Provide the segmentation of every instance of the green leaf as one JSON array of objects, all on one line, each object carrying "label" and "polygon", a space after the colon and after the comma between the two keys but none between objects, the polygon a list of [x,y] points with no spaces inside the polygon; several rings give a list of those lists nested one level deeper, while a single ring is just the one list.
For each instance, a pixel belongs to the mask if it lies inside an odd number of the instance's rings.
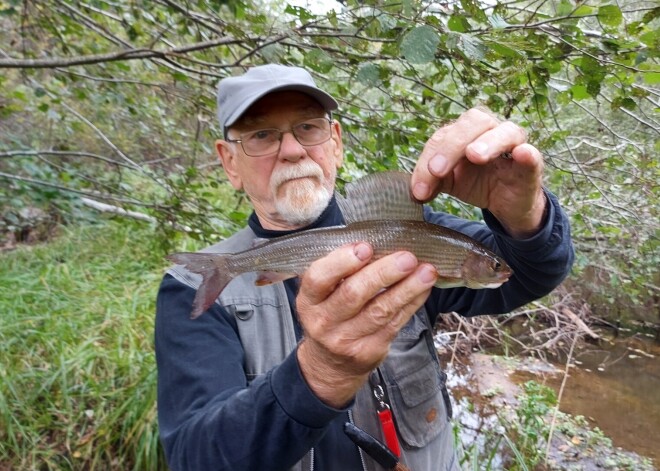
[{"label": "green leaf", "polygon": [[473,19],[479,22],[485,23],[487,20],[487,16],[481,8],[479,2],[475,0],[461,0],[460,3],[463,8],[471,17]]},{"label": "green leaf", "polygon": [[581,5],[573,11],[573,16],[576,17],[585,16],[593,14],[594,9],[590,6],[586,5],[582,4],[584,5]]},{"label": "green leaf", "polygon": [[599,95],[601,88],[601,82],[599,81],[593,81],[593,80],[588,82],[586,87],[587,91],[592,97],[596,97]]},{"label": "green leaf", "polygon": [[560,16],[566,16],[572,13],[575,7],[574,4],[567,0],[562,0],[557,7],[557,15]]},{"label": "green leaf", "polygon": [[581,100],[589,98],[590,96],[585,85],[575,85],[570,89],[572,94],[572,95],[575,100]]},{"label": "green leaf", "polygon": [[474,60],[482,60],[485,56],[488,50],[487,48],[481,40],[475,36],[468,34],[460,34],[459,32],[460,36],[460,40],[458,43],[458,48],[464,53],[467,58]]},{"label": "green leaf", "polygon": [[380,76],[380,69],[378,65],[371,63],[367,63],[359,65],[358,71],[356,77],[358,81],[368,86],[376,86],[381,83]]},{"label": "green leaf", "polygon": [[621,106],[626,109],[629,110],[634,110],[637,108],[637,104],[632,98],[626,97],[622,100],[622,102]]},{"label": "green leaf", "polygon": [[306,9],[302,7],[298,6],[287,5],[285,12],[292,15],[297,17],[304,23],[316,17]]},{"label": "green leaf", "polygon": [[495,42],[492,42],[487,45],[494,52],[495,52],[501,56],[505,57],[516,58],[520,58],[521,54],[517,51],[503,44]]},{"label": "green leaf", "polygon": [[623,18],[621,11],[618,6],[614,5],[605,5],[598,8],[598,18],[600,22],[606,25],[611,26],[618,26],[621,22]]},{"label": "green leaf", "polygon": [[403,0],[402,3],[402,11],[405,17],[406,16],[411,16],[413,13],[413,1],[411,0]]},{"label": "green leaf", "polygon": [[378,21],[380,25],[382,31],[386,32],[396,27],[397,23],[397,21],[395,18],[388,14],[382,14],[378,16]]},{"label": "green leaf", "polygon": [[320,49],[315,49],[305,54],[304,61],[304,65],[308,67],[321,73],[326,73],[330,71],[334,66],[334,62],[332,58],[326,53]]},{"label": "green leaf", "polygon": [[557,103],[564,105],[570,103],[571,97],[571,93],[568,91],[564,91],[557,94],[555,100],[556,98]]},{"label": "green leaf", "polygon": [[447,25],[449,30],[457,32],[464,32],[470,30],[470,25],[467,19],[462,15],[453,14],[449,19]]},{"label": "green leaf", "polygon": [[646,72],[646,71],[642,73],[642,75],[644,82],[650,85],[655,85],[660,84],[660,71],[650,71]]},{"label": "green leaf", "polygon": [[401,43],[401,52],[406,59],[412,63],[420,64],[430,62],[434,60],[437,47],[440,41],[440,39],[434,28],[425,25],[413,29],[406,34]]},{"label": "green leaf", "polygon": [[585,54],[580,58],[579,65],[580,69],[585,76],[591,81],[600,83],[603,79],[607,73],[607,69],[595,58],[591,56]]},{"label": "green leaf", "polygon": [[639,40],[646,45],[657,50],[660,46],[660,31],[657,30],[659,29],[655,29],[642,34],[639,36]]}]

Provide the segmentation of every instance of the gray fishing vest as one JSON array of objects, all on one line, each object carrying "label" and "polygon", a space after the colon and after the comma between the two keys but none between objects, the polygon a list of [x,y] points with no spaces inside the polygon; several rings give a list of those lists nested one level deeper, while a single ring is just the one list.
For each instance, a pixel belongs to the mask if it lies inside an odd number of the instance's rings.
[{"label": "gray fishing vest", "polygon": [[[445,376],[440,367],[433,341],[432,328],[426,311],[423,307],[406,324],[392,343],[388,356],[379,368],[393,414],[401,447],[401,461],[413,471],[454,471],[459,469],[454,448],[452,428],[449,421],[450,405],[445,386]],[[245,372],[249,382],[281,363],[293,351],[297,344],[291,310],[283,282],[255,288],[256,273],[247,273],[233,279],[215,301],[236,318],[240,339],[245,351]],[[377,412],[378,403],[368,382],[358,393],[350,415],[355,425],[385,443]],[[234,253],[252,247],[256,236],[250,228],[246,227],[228,239],[203,250],[212,253]],[[181,266],[174,266],[167,272],[181,282],[197,289],[202,277],[186,270]],[[332,460],[328,457],[315,457],[313,448],[291,471],[314,470],[314,459]],[[361,451],[365,471],[384,471],[384,469]]]}]

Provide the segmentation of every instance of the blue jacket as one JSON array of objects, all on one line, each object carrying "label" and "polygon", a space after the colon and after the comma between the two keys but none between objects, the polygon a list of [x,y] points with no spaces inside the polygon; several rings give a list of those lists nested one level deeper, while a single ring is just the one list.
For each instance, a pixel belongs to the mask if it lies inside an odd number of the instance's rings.
[{"label": "blue jacket", "polygon": [[[315,448],[315,471],[361,469],[359,453],[341,430],[348,411],[330,408],[316,398],[306,384],[300,372],[294,351],[278,366],[249,384],[243,370],[244,351],[238,335],[236,319],[217,304],[194,322],[189,317],[195,291],[166,274],[158,293],[155,335],[158,370],[158,410],[160,433],[169,465],[174,470],[286,470],[298,461],[311,447]],[[568,221],[554,196],[547,192],[549,204],[546,222],[540,232],[528,240],[515,240],[507,236],[498,222],[487,210],[483,212],[485,224],[425,209],[426,220],[463,232],[478,240],[504,257],[514,270],[514,276],[500,288],[479,290],[465,288],[433,289],[425,305],[433,323],[440,313],[455,311],[465,316],[505,313],[547,294],[562,281],[570,269],[574,256]],[[326,227],[343,223],[342,216],[334,200],[312,227]],[[288,232],[264,230],[254,213],[248,223],[258,237],[269,238],[283,235]],[[287,279],[285,286],[294,317],[297,336],[302,336],[295,314],[296,281]]]}]

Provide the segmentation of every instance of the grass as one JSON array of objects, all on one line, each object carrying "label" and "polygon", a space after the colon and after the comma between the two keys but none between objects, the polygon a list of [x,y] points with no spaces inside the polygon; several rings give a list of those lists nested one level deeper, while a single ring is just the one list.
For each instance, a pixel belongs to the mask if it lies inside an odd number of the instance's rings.
[{"label": "grass", "polygon": [[67,229],[54,241],[46,245],[27,247],[0,255],[0,377],[0,469],[118,469],[153,470],[165,468],[158,440],[156,416],[156,371],[153,350],[153,321],[156,291],[166,263],[154,248],[152,228],[132,223],[109,221],[99,225]]}]

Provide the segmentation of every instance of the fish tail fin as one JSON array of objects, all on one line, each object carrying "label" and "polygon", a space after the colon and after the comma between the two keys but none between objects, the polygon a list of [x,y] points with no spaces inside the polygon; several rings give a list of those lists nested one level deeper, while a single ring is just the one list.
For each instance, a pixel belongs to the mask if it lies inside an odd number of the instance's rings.
[{"label": "fish tail fin", "polygon": [[235,274],[230,271],[229,266],[230,255],[220,254],[190,253],[175,253],[167,256],[170,261],[183,266],[191,272],[198,274],[202,276],[202,282],[198,288],[193,303],[191,314],[192,319],[197,318],[211,306],[226,286],[233,278]]}]

